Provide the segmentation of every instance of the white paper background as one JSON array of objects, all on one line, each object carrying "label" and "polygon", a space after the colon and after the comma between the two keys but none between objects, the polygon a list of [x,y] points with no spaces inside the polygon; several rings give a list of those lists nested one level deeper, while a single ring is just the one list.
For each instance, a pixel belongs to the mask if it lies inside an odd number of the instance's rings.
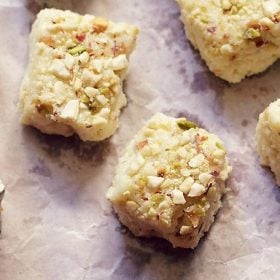
[{"label": "white paper background", "polygon": [[[0,279],[4,280],[103,279],[123,280],[128,279],[202,279],[280,279],[280,193],[269,170],[260,167],[255,150],[255,128],[258,115],[268,104],[279,96],[280,82],[279,76],[280,66],[279,62],[262,74],[246,80],[238,85],[230,85],[214,77],[207,69],[197,53],[185,39],[177,5],[173,0],[142,0],[48,1],[0,0],[0,117],[0,175],[7,187],[4,205],[2,232],[0,239]],[[28,34],[35,15],[41,7],[67,8],[82,13],[89,13],[107,17],[115,21],[126,21],[138,25],[141,29],[137,48],[131,58],[130,71],[125,84],[125,89],[129,102],[122,114],[120,130],[110,139],[100,144],[81,143],[78,139],[43,135],[34,129],[20,126],[16,107],[20,83],[28,60]],[[195,251],[170,248],[169,243],[156,239],[136,239],[120,225],[104,195],[112,180],[117,158],[133,135],[153,113],[159,111],[175,116],[185,115],[221,137],[225,141],[234,170],[229,184],[229,191],[224,200],[224,208],[220,211],[214,226]]]}]

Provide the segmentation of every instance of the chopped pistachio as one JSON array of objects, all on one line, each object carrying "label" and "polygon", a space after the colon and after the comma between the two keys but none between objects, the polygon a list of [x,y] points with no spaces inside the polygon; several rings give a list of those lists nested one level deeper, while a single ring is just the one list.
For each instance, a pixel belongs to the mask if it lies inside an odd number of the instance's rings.
[{"label": "chopped pistachio", "polygon": [[109,91],[109,88],[103,87],[99,89],[100,93],[104,95],[109,93],[110,89]]},{"label": "chopped pistachio", "polygon": [[155,206],[157,207],[164,199],[165,196],[162,194],[157,193],[155,194],[154,194],[150,197],[152,198],[150,198],[154,205]]},{"label": "chopped pistachio", "polygon": [[147,184],[147,179],[143,178],[140,178],[138,181],[138,185],[141,187],[145,187]]},{"label": "chopped pistachio", "polygon": [[216,142],[216,146],[218,149],[225,150],[222,144],[218,142]]},{"label": "chopped pistachio", "polygon": [[78,55],[84,52],[85,50],[86,52],[86,50],[85,46],[81,45],[78,45],[74,47],[69,49],[69,54],[74,55]]},{"label": "chopped pistachio", "polygon": [[83,95],[80,97],[81,102],[86,103],[84,104],[88,104],[90,101],[89,97],[85,94],[81,94]]},{"label": "chopped pistachio", "polygon": [[261,37],[261,34],[259,30],[253,28],[249,28],[246,32],[245,30],[244,37],[245,39],[252,40],[256,39]]},{"label": "chopped pistachio", "polygon": [[195,123],[183,118],[181,119],[180,119],[177,121],[177,125],[183,130],[187,130],[192,128],[196,128],[198,126]]}]

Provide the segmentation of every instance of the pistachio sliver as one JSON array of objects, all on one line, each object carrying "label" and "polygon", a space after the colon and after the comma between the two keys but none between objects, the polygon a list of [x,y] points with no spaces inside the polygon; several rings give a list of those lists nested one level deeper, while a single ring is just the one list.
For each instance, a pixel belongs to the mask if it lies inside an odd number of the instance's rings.
[{"label": "pistachio sliver", "polygon": [[261,34],[259,30],[253,28],[249,28],[249,29],[245,31],[244,36],[245,39],[253,40],[257,38],[260,38],[261,36]]},{"label": "pistachio sliver", "polygon": [[177,120],[177,125],[178,125],[180,129],[185,130],[187,130],[192,128],[196,128],[198,126],[195,123],[188,120],[184,118]]},{"label": "pistachio sliver", "polygon": [[68,52],[70,53],[68,54],[74,55],[78,55],[84,52],[85,50],[86,52],[86,50],[85,46],[81,45],[77,45],[77,46],[70,48]]},{"label": "pistachio sliver", "polygon": [[222,144],[218,142],[216,142],[216,146],[218,149],[225,150]]}]

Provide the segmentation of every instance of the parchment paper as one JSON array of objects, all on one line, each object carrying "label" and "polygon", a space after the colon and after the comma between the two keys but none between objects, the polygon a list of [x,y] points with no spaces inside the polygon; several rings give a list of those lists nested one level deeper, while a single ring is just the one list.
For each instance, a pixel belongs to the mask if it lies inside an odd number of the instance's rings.
[{"label": "parchment paper", "polygon": [[[177,5],[174,0],[142,0],[48,1],[0,0],[0,117],[0,176],[8,188],[3,203],[3,222],[0,243],[0,279],[4,280],[109,279],[117,280],[134,279],[191,279],[195,280],[234,279],[280,279],[280,189],[276,187],[274,179],[269,170],[260,167],[255,149],[255,129],[259,113],[272,101],[280,96],[279,61],[267,71],[236,85],[227,84],[210,73],[196,52],[185,39]],[[55,7],[107,17],[115,21],[126,21],[137,25],[142,29],[137,48],[131,57],[129,74],[124,87],[129,101],[122,114],[120,128],[112,138],[100,144],[83,143],[74,137],[68,139],[61,137],[43,135],[34,129],[21,126],[16,108],[20,84],[28,60],[28,35],[35,15],[43,7]],[[219,213],[216,223],[194,251],[190,250],[173,249],[167,242],[157,239],[141,239],[133,237],[119,222],[113,212],[110,204],[105,198],[105,194],[112,180],[117,159],[125,146],[147,119],[159,110],[172,116],[185,115],[212,132],[218,134],[225,142],[233,169],[233,174],[228,184],[229,190],[223,201],[224,206]]]}]

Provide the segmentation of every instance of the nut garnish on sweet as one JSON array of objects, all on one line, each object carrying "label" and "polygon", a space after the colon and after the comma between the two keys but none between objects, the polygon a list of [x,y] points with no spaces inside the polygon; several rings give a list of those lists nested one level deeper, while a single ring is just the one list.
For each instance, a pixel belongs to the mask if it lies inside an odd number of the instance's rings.
[{"label": "nut garnish on sweet", "polygon": [[37,19],[34,23],[30,37],[30,59],[28,69],[22,84],[19,105],[22,115],[21,119],[23,124],[34,126],[45,133],[68,136],[77,133],[83,141],[100,141],[112,135],[118,127],[118,117],[121,109],[127,102],[122,90],[122,83],[128,69],[128,59],[134,48],[138,31],[136,27],[123,23],[114,23],[106,19],[89,15],[82,16],[72,12],[53,9],[45,9],[38,14]]},{"label": "nut garnish on sweet", "polygon": [[107,197],[112,203],[122,223],[130,229],[136,236],[156,236],[164,238],[171,242],[174,247],[195,248],[200,239],[209,229],[214,220],[214,216],[221,206],[221,198],[225,190],[225,182],[231,172],[231,168],[227,162],[226,154],[221,141],[218,137],[197,126],[183,118],[177,119],[160,114],[156,114],[148,122],[136,135],[127,147],[124,156],[120,158],[115,177],[112,187],[108,190]]},{"label": "nut garnish on sweet", "polygon": [[246,77],[263,71],[273,63],[280,57],[280,0],[211,0],[207,1],[201,0],[176,0],[181,8],[181,19],[184,23],[187,37],[198,50],[211,71],[217,76],[229,82],[234,83],[239,82]]}]

